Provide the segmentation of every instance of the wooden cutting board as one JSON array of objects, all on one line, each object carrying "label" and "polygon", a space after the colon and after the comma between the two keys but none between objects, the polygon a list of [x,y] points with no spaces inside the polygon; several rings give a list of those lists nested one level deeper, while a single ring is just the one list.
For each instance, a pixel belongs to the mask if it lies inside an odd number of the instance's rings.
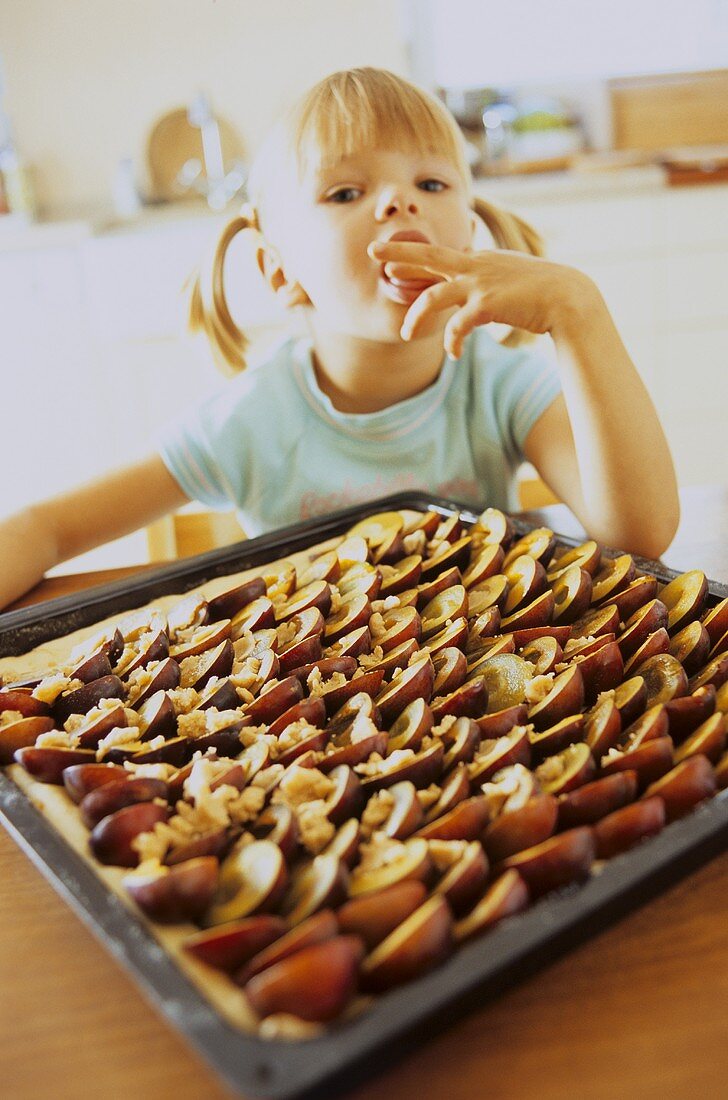
[{"label": "wooden cutting board", "polygon": [[[165,114],[154,125],[147,141],[147,156],[152,200],[161,201],[199,200],[199,194],[193,189],[183,189],[177,182],[177,176],[186,161],[196,157],[204,166],[203,149],[200,129],[189,122],[187,107],[175,109]],[[244,143],[233,126],[226,120],[217,115],[225,171],[229,170],[235,161],[245,159]]]}]

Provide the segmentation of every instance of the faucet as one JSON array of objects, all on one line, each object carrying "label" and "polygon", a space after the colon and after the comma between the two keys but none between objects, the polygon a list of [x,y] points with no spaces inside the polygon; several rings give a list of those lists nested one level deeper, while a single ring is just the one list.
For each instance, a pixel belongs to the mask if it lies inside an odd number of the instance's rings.
[{"label": "faucet", "polygon": [[207,96],[200,90],[188,107],[188,122],[201,131],[203,163],[197,158],[191,158],[184,163],[177,176],[177,183],[185,190],[193,189],[206,198],[209,208],[215,211],[222,211],[236,194],[243,189],[246,181],[245,165],[240,161],[236,161],[230,171],[225,174],[219,126]]}]

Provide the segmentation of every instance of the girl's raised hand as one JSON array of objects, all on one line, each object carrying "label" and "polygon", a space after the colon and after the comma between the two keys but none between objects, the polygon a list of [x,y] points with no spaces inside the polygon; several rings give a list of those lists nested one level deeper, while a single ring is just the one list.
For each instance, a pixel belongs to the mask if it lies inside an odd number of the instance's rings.
[{"label": "girl's raised hand", "polygon": [[435,282],[421,293],[407,311],[401,329],[402,339],[408,340],[415,336],[426,320],[440,312],[455,310],[444,329],[444,348],[453,359],[462,353],[463,339],[477,326],[494,322],[535,333],[551,332],[575,313],[573,308],[593,303],[599,294],[587,276],[571,268],[518,252],[499,249],[475,252],[461,252],[454,249],[417,242],[372,242],[368,250],[370,257],[384,266],[388,277],[402,280],[436,278]]}]

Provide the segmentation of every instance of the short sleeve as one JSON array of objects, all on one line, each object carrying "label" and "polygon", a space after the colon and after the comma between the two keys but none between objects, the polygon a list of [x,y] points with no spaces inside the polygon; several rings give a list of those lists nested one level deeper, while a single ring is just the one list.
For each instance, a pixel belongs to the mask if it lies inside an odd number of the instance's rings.
[{"label": "short sleeve", "polygon": [[483,420],[483,430],[487,433],[495,427],[503,453],[511,463],[523,461],[523,445],[533,425],[561,392],[562,386],[556,366],[544,352],[529,347],[507,348],[497,344],[488,334],[480,333],[475,348],[475,361],[473,365],[473,383],[476,399],[475,404]]},{"label": "short sleeve", "polygon": [[512,444],[522,453],[524,443],[532,427],[546,409],[561,392],[562,387],[557,370],[546,357],[537,353],[526,352],[503,387],[504,430],[510,437]]},{"label": "short sleeve", "polygon": [[531,347],[507,348],[496,342],[482,327],[473,333],[468,364],[469,371],[468,428],[471,451],[478,480],[492,506],[504,508],[517,508],[517,473],[524,460],[523,445],[532,427],[561,391],[561,382],[555,365],[547,355]]},{"label": "short sleeve", "polygon": [[157,440],[157,449],[164,463],[187,496],[214,509],[223,509],[241,505],[245,498],[246,488],[246,447],[248,435],[237,421],[236,402],[232,400],[234,383],[228,383],[225,390],[220,392],[179,418],[170,422],[164,427]]}]

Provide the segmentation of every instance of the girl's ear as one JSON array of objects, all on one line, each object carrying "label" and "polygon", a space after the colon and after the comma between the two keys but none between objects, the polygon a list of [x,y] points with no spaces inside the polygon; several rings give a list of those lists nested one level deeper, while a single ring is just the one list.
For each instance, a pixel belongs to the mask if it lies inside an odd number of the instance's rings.
[{"label": "girl's ear", "polygon": [[286,308],[291,308],[295,306],[310,304],[310,299],[301,284],[295,281],[289,281],[285,273],[280,255],[276,249],[266,242],[261,241],[256,250],[256,262],[261,273],[270,288]]}]

